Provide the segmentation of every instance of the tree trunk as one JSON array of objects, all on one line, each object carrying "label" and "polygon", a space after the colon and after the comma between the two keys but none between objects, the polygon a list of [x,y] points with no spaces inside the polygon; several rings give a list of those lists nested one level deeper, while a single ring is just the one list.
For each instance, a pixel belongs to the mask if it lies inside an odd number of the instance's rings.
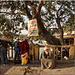
[{"label": "tree trunk", "polygon": [[59,40],[50,34],[50,32],[48,32],[45,28],[41,19],[41,17],[39,13],[36,18],[37,20],[39,32],[44,40],[46,40],[48,44],[55,45],[60,45],[60,44]]},{"label": "tree trunk", "polygon": [[[32,6],[32,19],[35,18],[37,19],[38,27],[39,32],[39,36],[40,36],[44,39],[42,40],[46,40],[48,44],[55,45],[60,45],[60,41],[56,38],[50,34],[51,33],[47,31],[43,24],[43,22],[42,22],[40,13],[41,9],[41,3],[43,2],[39,3],[39,5],[37,11],[35,5]],[[28,16],[29,16],[29,15],[28,14]]]},{"label": "tree trunk", "polygon": [[63,44],[63,29],[60,24],[60,18],[58,17],[57,16],[56,21],[58,25],[58,27],[60,34],[60,42],[62,46]]}]

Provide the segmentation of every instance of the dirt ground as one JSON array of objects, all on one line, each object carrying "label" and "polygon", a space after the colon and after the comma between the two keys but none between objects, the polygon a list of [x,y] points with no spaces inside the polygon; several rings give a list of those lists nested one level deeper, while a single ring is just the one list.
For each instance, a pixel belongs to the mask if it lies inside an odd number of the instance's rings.
[{"label": "dirt ground", "polygon": [[75,75],[75,69],[74,62],[67,62],[69,63],[65,62],[61,63],[60,62],[55,65],[57,66],[53,69],[47,69],[41,70],[41,67],[40,62],[38,63],[33,63],[35,64],[31,63],[24,65],[18,64],[14,65],[13,63],[9,63],[8,66],[4,66],[0,64],[0,75],[8,74],[11,75]]}]

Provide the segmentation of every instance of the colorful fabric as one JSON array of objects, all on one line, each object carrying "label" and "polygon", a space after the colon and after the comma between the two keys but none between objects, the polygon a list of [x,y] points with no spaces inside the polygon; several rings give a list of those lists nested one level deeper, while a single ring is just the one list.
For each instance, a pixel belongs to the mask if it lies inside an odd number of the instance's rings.
[{"label": "colorful fabric", "polygon": [[30,57],[28,57],[29,45],[26,39],[25,39],[21,42],[19,42],[20,51],[21,55],[22,65],[25,64],[29,63],[28,62],[28,58]]},{"label": "colorful fabric", "polygon": [[22,66],[23,65],[28,63],[28,59],[29,57],[27,52],[21,55]]},{"label": "colorful fabric", "polygon": [[27,41],[26,40],[25,38],[23,41],[19,43],[20,50],[21,54],[23,54],[29,51],[29,45]]}]

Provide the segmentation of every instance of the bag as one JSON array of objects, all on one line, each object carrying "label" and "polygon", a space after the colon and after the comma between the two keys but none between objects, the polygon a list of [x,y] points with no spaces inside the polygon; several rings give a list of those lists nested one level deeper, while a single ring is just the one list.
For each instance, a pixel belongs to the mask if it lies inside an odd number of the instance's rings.
[{"label": "bag", "polygon": [[19,42],[17,40],[15,43],[15,46],[13,47],[18,48],[19,46]]}]

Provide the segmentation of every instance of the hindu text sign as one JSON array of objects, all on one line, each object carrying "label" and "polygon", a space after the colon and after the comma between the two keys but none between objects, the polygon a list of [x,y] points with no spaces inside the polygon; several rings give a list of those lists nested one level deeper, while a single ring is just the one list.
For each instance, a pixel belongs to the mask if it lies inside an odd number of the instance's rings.
[{"label": "hindu text sign", "polygon": [[38,32],[37,21],[38,20],[34,19],[29,21],[28,22],[28,36],[38,36]]}]

